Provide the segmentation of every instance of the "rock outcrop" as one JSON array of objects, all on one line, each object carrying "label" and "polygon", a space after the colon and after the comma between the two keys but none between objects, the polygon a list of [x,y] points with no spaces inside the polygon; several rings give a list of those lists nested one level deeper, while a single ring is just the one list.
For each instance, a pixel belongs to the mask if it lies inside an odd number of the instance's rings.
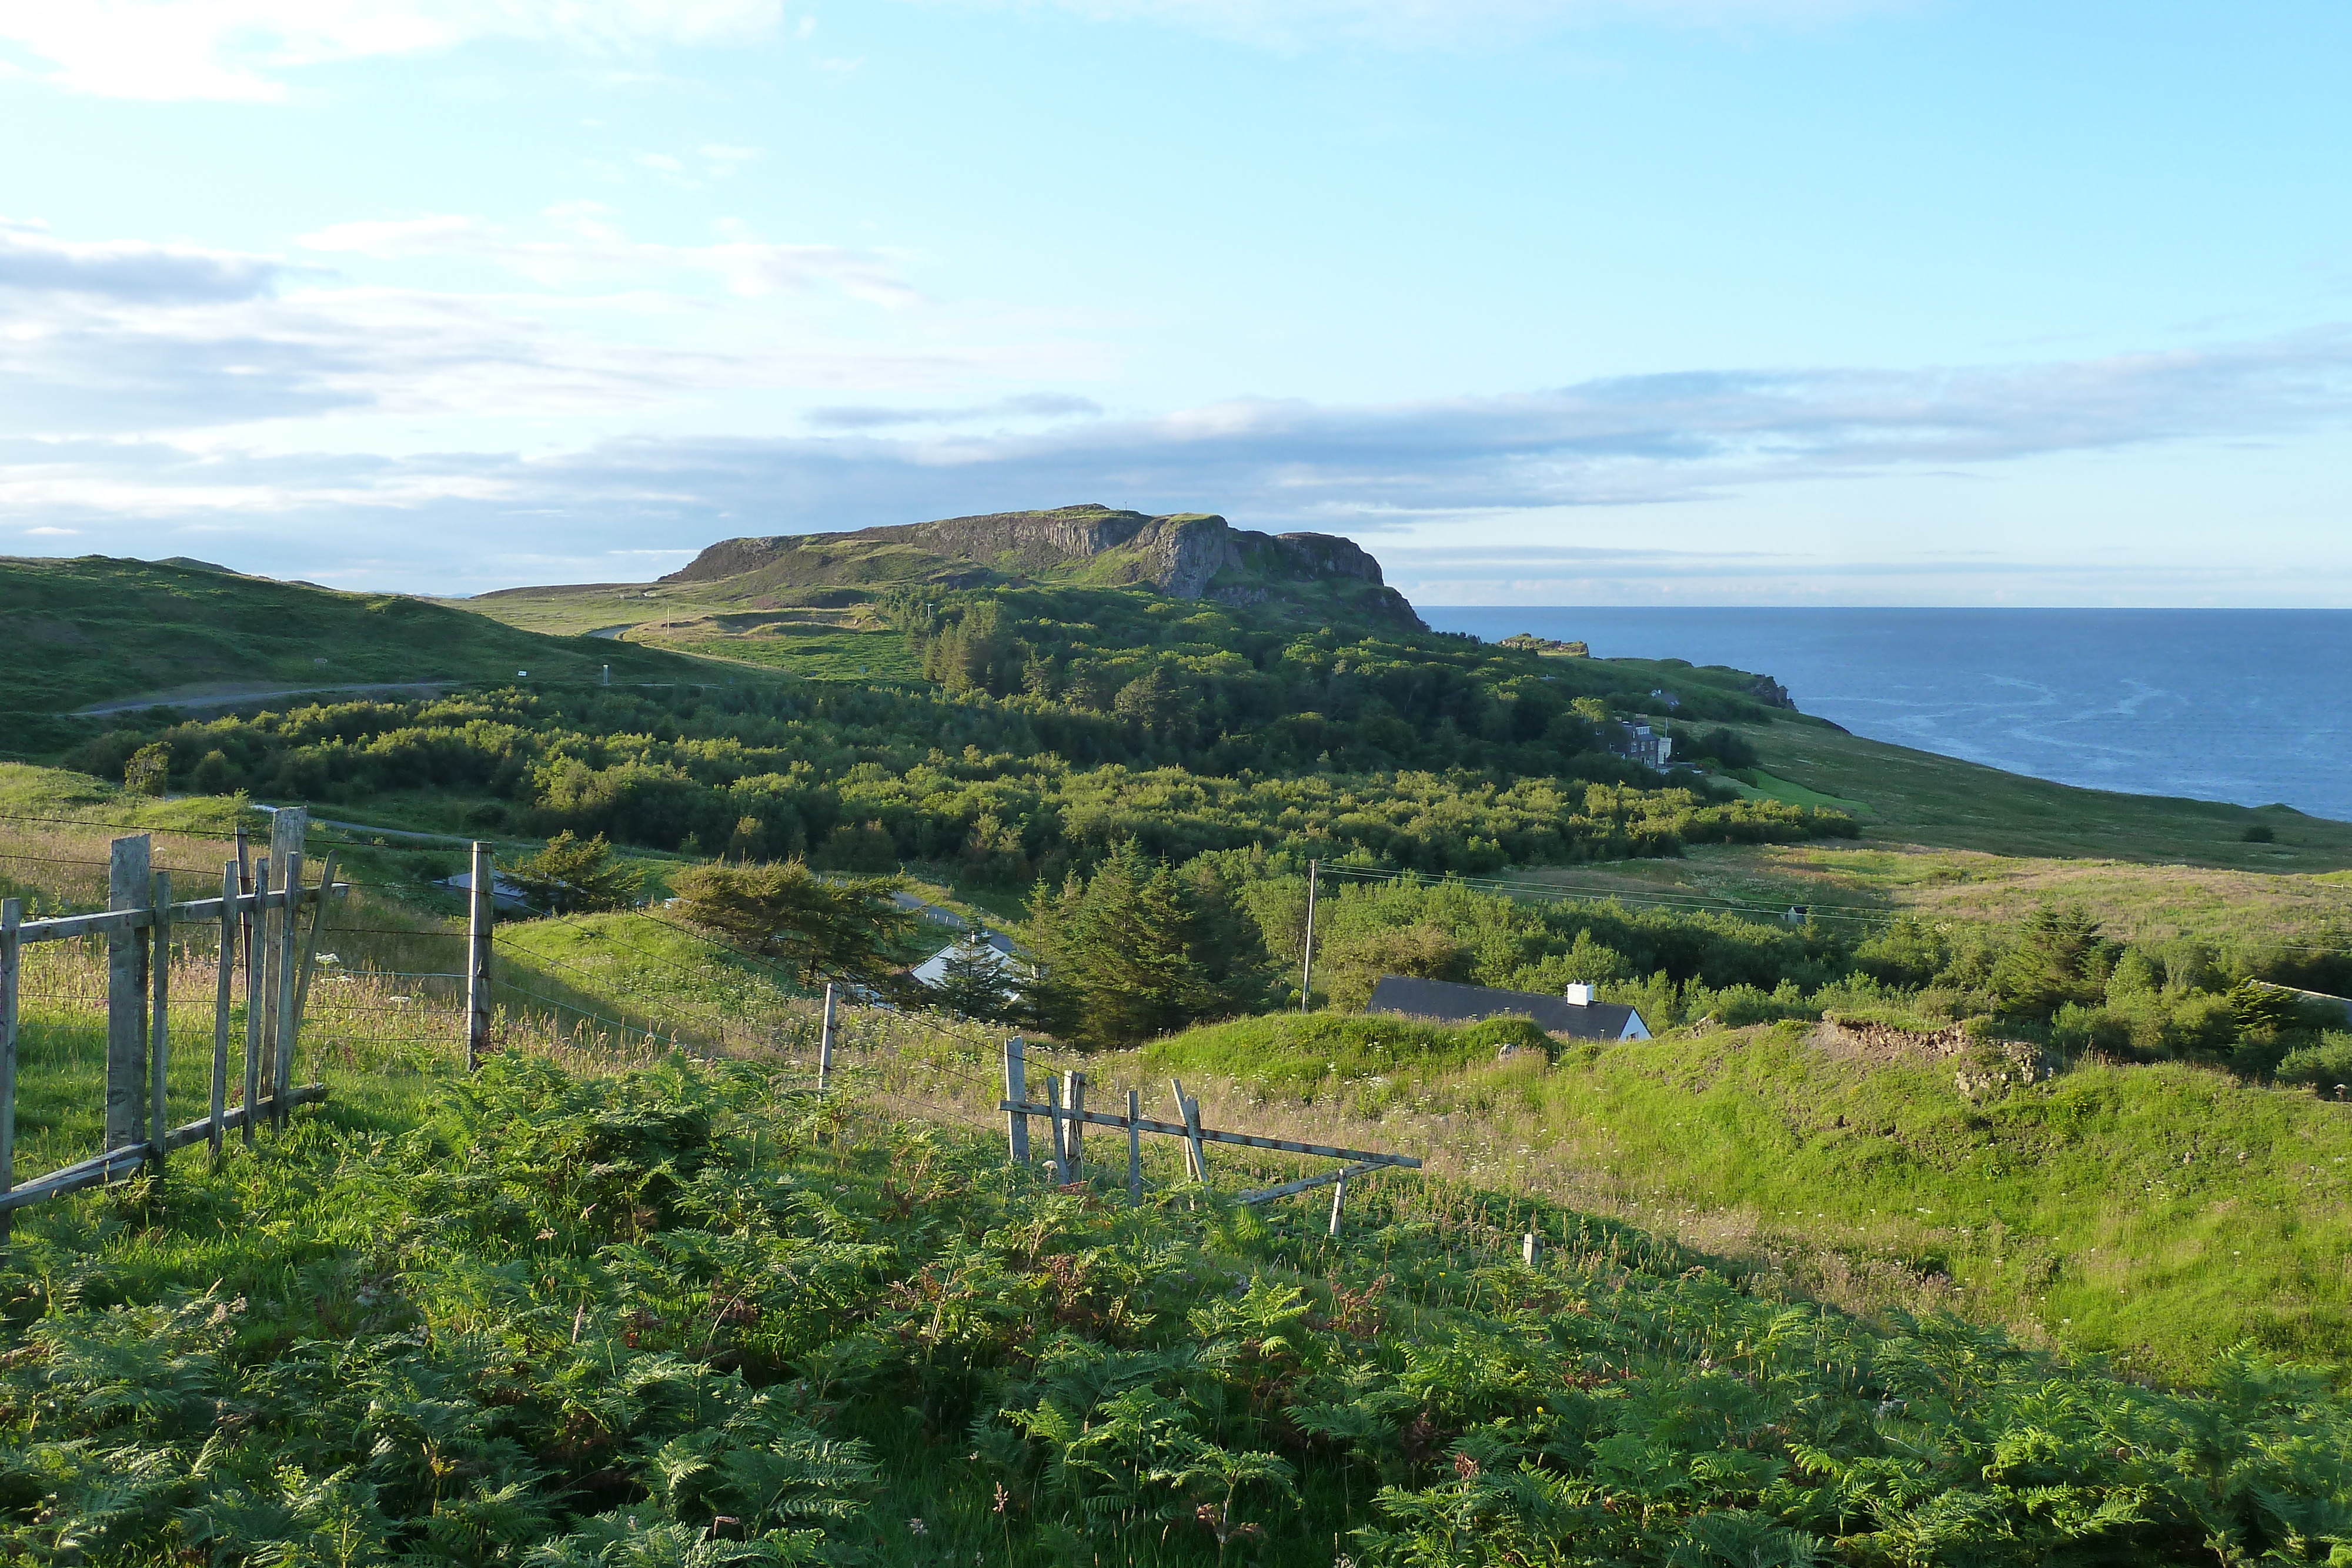
[{"label": "rock outcrop", "polygon": [[1338,579],[1361,582],[1376,591],[1362,595],[1361,609],[1417,627],[1422,623],[1403,598],[1385,587],[1378,561],[1347,538],[1304,532],[1274,535],[1234,528],[1215,514],[1149,515],[1091,504],[1045,510],[978,515],[833,534],[741,538],[716,543],[663,582],[710,582],[761,572],[795,557],[858,558],[858,580],[875,580],[877,557],[896,557],[908,576],[941,580],[961,578],[952,568],[963,562],[1012,577],[1050,574],[1101,582],[1148,584],[1173,597],[1242,604],[1261,602],[1282,587]]}]

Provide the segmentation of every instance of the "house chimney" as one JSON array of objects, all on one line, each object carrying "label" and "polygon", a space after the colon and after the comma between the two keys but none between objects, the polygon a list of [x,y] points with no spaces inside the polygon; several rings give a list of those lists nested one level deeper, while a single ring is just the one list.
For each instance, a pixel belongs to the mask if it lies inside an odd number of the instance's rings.
[{"label": "house chimney", "polygon": [[1581,1007],[1593,1005],[1592,986],[1588,983],[1571,983],[1566,986],[1565,999],[1570,1005]]}]

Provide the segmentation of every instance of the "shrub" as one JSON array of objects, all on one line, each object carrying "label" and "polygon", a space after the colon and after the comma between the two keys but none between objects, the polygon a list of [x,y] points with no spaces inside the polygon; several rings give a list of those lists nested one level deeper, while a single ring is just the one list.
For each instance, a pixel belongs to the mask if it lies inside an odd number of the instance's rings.
[{"label": "shrub", "polygon": [[2310,1086],[2324,1094],[2332,1094],[2338,1085],[2352,1085],[2352,1033],[2331,1031],[2322,1035],[2317,1042],[2291,1051],[2279,1061],[2273,1073],[2277,1082]]},{"label": "shrub", "polygon": [[161,797],[165,791],[171,760],[171,750],[167,745],[158,742],[142,746],[130,757],[124,767],[125,787],[133,793]]}]

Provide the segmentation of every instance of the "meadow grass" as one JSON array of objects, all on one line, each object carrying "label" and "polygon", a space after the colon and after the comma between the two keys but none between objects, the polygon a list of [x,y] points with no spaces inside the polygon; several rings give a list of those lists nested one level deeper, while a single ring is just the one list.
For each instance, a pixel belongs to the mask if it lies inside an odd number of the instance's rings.
[{"label": "meadow grass", "polygon": [[1635,904],[1664,894],[1694,894],[1764,912],[1802,905],[1822,921],[1874,924],[1895,916],[2014,925],[2048,904],[2084,908],[2113,939],[2156,946],[2180,936],[2244,952],[2352,951],[2352,876],[2338,873],[2294,873],[2205,865],[2152,864],[2138,861],[2023,857],[1917,844],[1691,845],[1678,858],[1571,867],[1522,866],[1508,874],[1532,896],[1602,897],[1616,894]]},{"label": "meadow grass", "polygon": [[412,597],[351,593],[194,567],[97,558],[64,559],[0,559],[0,615],[35,655],[17,662],[0,696],[0,748],[24,758],[60,747],[87,728],[57,716],[100,700],[243,687],[279,688],[425,682],[512,682],[522,669],[541,681],[593,682],[610,665],[614,680],[707,681],[710,665],[673,653],[600,640],[543,636]]},{"label": "meadow grass", "polygon": [[2113,1066],[2084,1061],[2032,1083],[1990,1083],[2004,1063],[1854,1059],[1813,1042],[1809,1025],[1717,1031],[1622,1046],[1570,1048],[1549,1066],[1540,1051],[1473,1053],[1402,1020],[1250,1019],[1192,1031],[1095,1065],[1103,1086],[1160,1095],[1169,1073],[1181,1074],[1209,1113],[1264,1132],[1419,1155],[1440,1175],[1619,1218],[1780,1277],[1788,1290],[1862,1312],[1945,1307],[2152,1375],[2189,1377],[2240,1339],[2327,1363],[2352,1357],[2352,1107],[2186,1065]]},{"label": "meadow grass", "polygon": [[[1970,850],[2021,857],[2067,857],[2211,866],[2269,872],[2324,872],[2352,866],[2352,824],[2302,814],[2284,807],[2252,809],[2215,802],[2080,789],[1843,733],[1819,721],[1792,717],[1770,725],[1734,725],[1755,747],[1762,768],[1777,779],[1867,808],[1863,836],[1867,841]],[[2271,827],[2275,842],[2245,842],[2246,829]]]}]

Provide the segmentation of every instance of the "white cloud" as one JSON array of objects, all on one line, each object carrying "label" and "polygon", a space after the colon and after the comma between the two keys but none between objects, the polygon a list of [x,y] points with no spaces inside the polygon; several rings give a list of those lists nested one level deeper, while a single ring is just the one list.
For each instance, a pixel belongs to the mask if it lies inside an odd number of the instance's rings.
[{"label": "white cloud", "polygon": [[373,57],[414,55],[444,50],[482,37],[514,37],[604,53],[664,43],[700,44],[763,36],[782,22],[781,0],[11,0],[0,5],[0,37],[47,65],[46,78],[67,88],[102,96],[157,99],[197,99],[272,100],[286,97],[288,74],[303,67]]},{"label": "white cloud", "polygon": [[1568,27],[1638,16],[1703,25],[1811,23],[1861,12],[1895,8],[1910,0],[933,0],[988,9],[1034,9],[1043,5],[1097,20],[1148,22],[1246,43],[1286,49],[1309,47],[1340,39],[1402,47],[1504,43]]},{"label": "white cloud", "polygon": [[73,242],[56,238],[44,225],[0,219],[0,289],[102,296],[124,300],[186,302],[247,299],[270,292],[288,270],[277,258],[220,249],[135,241]]},{"label": "white cloud", "polygon": [[[393,458],[320,454],[260,457],[218,445],[201,453],[90,444],[0,451],[0,517],[46,509],[47,521],[242,507],[328,525],[356,538],[518,537],[551,514],[565,530],[635,546],[684,546],[734,533],[844,527],[1090,498],[1154,509],[1216,509],[1256,526],[1323,528],[1371,535],[1412,523],[1759,494],[1761,486],[1845,477],[1997,472],[2001,464],[2168,443],[2286,435],[2352,425],[2352,332],[2337,330],[2189,353],[1982,370],[1721,373],[1629,378],[1513,396],[1369,407],[1238,401],[1140,421],[1081,418],[1026,433],[877,436],[874,420],[837,421],[849,434],[780,439],[626,439],[533,459],[490,452]],[[484,371],[478,395],[553,395],[572,382],[593,397],[619,367],[567,362]],[[380,398],[403,376],[464,380],[421,342],[369,384]],[[1508,576],[1577,576],[1607,564],[1599,557],[1527,558]],[[1492,570],[1457,553],[1423,567],[1482,579]]]},{"label": "white cloud", "polygon": [[383,260],[455,256],[485,261],[546,287],[650,283],[667,275],[688,274],[716,278],[737,296],[749,297],[827,286],[867,302],[894,306],[916,303],[919,295],[898,275],[893,260],[881,252],[824,245],[791,245],[737,238],[700,246],[668,246],[630,239],[606,220],[602,206],[576,202],[547,212],[552,237],[526,237],[475,218],[446,214],[398,220],[366,220],[336,225],[303,236],[299,243],[313,251],[362,255]]}]

